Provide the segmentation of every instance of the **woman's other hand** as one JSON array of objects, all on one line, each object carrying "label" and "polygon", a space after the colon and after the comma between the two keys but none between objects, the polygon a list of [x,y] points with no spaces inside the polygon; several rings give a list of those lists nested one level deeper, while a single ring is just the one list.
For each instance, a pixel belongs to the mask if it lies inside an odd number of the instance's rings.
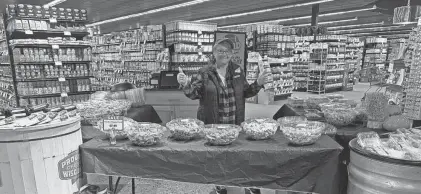
[{"label": "woman's other hand", "polygon": [[184,73],[180,67],[179,68],[179,73],[177,75],[177,80],[180,85],[185,86],[188,84],[188,78]]},{"label": "woman's other hand", "polygon": [[269,82],[268,76],[272,73],[268,71],[264,71],[264,72],[260,74],[257,80],[257,84],[260,86],[262,86],[267,83]]}]

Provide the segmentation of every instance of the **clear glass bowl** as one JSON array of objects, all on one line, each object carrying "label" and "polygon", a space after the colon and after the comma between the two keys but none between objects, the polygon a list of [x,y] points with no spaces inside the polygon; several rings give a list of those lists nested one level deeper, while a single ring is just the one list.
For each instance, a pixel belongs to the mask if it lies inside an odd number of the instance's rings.
[{"label": "clear glass bowl", "polygon": [[243,130],[247,136],[247,138],[254,140],[263,140],[268,139],[275,135],[278,129],[279,125],[275,120],[268,118],[257,118],[253,119],[248,119],[241,124]]},{"label": "clear glass bowl", "polygon": [[166,127],[170,130],[171,134],[171,136],[174,140],[181,141],[186,141],[191,140],[200,136],[200,134],[203,130],[204,124],[203,122],[197,119],[191,118],[178,118],[172,120],[166,124]]},{"label": "clear glass bowl", "polygon": [[236,125],[224,124],[211,124],[209,125],[205,125],[204,128],[204,132],[205,138],[210,145],[223,146],[232,144],[238,137],[241,130],[241,127]]},{"label": "clear glass bowl", "polygon": [[285,117],[282,117],[278,119],[277,120],[277,121],[279,124],[281,130],[282,130],[282,126],[289,125],[293,125],[300,122],[306,122],[307,120],[307,118],[303,116],[289,116]]},{"label": "clear glass bowl", "polygon": [[142,123],[138,123],[137,127],[129,131],[128,132],[128,137],[131,142],[135,145],[140,146],[150,146],[155,145],[161,142],[163,137],[166,130],[166,128],[165,127],[158,124],[153,123],[141,122]]},{"label": "clear glass bowl", "polygon": [[289,142],[290,144],[303,146],[305,145],[309,145],[313,144],[319,139],[322,134],[325,127],[324,123],[309,121],[305,121],[307,122],[301,122],[293,125],[287,126],[282,127],[282,131],[284,135]]},{"label": "clear glass bowl", "polygon": [[323,112],[326,122],[335,126],[338,127],[348,126],[356,121],[357,114],[355,110],[347,108],[331,108],[329,109],[328,109]]}]

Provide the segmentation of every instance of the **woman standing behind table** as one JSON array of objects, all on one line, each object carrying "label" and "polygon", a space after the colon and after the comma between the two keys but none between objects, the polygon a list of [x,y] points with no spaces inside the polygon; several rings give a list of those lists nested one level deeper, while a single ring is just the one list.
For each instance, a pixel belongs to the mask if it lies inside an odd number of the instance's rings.
[{"label": "woman standing behind table", "polygon": [[197,75],[190,80],[187,77],[181,70],[177,77],[179,84],[183,86],[183,89],[186,96],[193,100],[199,99],[200,103],[197,114],[197,118],[207,124],[234,124],[239,125],[245,120],[245,99],[257,95],[267,81],[267,78],[270,72],[265,72],[260,75],[256,82],[249,85],[245,77],[245,73],[241,67],[231,62],[233,53],[234,43],[229,39],[223,39],[216,42],[213,48],[213,58],[211,64],[200,69]]}]

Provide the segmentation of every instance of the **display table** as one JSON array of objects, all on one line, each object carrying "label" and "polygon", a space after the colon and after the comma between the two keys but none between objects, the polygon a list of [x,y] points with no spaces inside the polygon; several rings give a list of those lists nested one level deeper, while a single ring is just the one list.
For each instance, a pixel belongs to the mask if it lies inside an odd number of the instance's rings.
[{"label": "display table", "polygon": [[206,146],[204,140],[181,143],[166,139],[162,145],[145,148],[133,146],[129,141],[117,142],[117,146],[111,146],[108,139],[96,138],[80,146],[80,150],[84,173],[102,174],[112,176],[134,177],[171,180],[175,181],[222,185],[260,187],[274,189],[287,189],[314,192],[326,194],[337,194],[339,181],[338,172],[338,155],[342,151],[342,147],[329,137],[324,135],[316,144],[310,146],[298,147],[289,146],[282,134],[278,133],[272,140],[260,141],[248,141],[242,136],[230,146],[224,147]]},{"label": "display table", "polygon": [[[344,149],[340,155],[340,159],[342,163],[340,167],[341,187],[341,193],[346,193],[348,178],[347,166],[350,160],[350,152],[349,143],[352,139],[356,138],[357,134],[361,132],[367,132],[374,131],[380,134],[388,132],[380,128],[375,130],[367,128],[361,125],[353,125],[355,126],[350,126],[339,128],[337,130],[337,134],[333,137]],[[281,107],[281,108],[273,117],[275,120],[281,117],[292,116],[304,116],[305,112],[303,108],[294,108],[286,104]]]}]

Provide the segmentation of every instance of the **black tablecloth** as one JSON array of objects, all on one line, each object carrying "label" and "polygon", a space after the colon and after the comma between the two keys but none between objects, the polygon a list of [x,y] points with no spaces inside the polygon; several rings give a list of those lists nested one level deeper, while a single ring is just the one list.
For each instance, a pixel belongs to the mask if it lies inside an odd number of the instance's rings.
[{"label": "black tablecloth", "polygon": [[203,140],[184,143],[174,142],[166,138],[162,145],[153,147],[145,148],[133,146],[129,141],[118,142],[116,146],[111,146],[108,140],[96,138],[80,146],[83,169],[83,173],[91,173],[120,176],[173,180],[175,181],[248,187],[253,186],[274,189],[287,189],[320,193],[325,194],[338,194],[339,177],[338,170],[338,155],[342,151],[342,147],[329,137],[324,135],[316,144],[310,146],[298,147],[289,146],[286,139],[279,133],[272,140],[260,141],[247,141],[241,134],[239,139],[231,145],[226,147],[217,147],[207,146]]}]

